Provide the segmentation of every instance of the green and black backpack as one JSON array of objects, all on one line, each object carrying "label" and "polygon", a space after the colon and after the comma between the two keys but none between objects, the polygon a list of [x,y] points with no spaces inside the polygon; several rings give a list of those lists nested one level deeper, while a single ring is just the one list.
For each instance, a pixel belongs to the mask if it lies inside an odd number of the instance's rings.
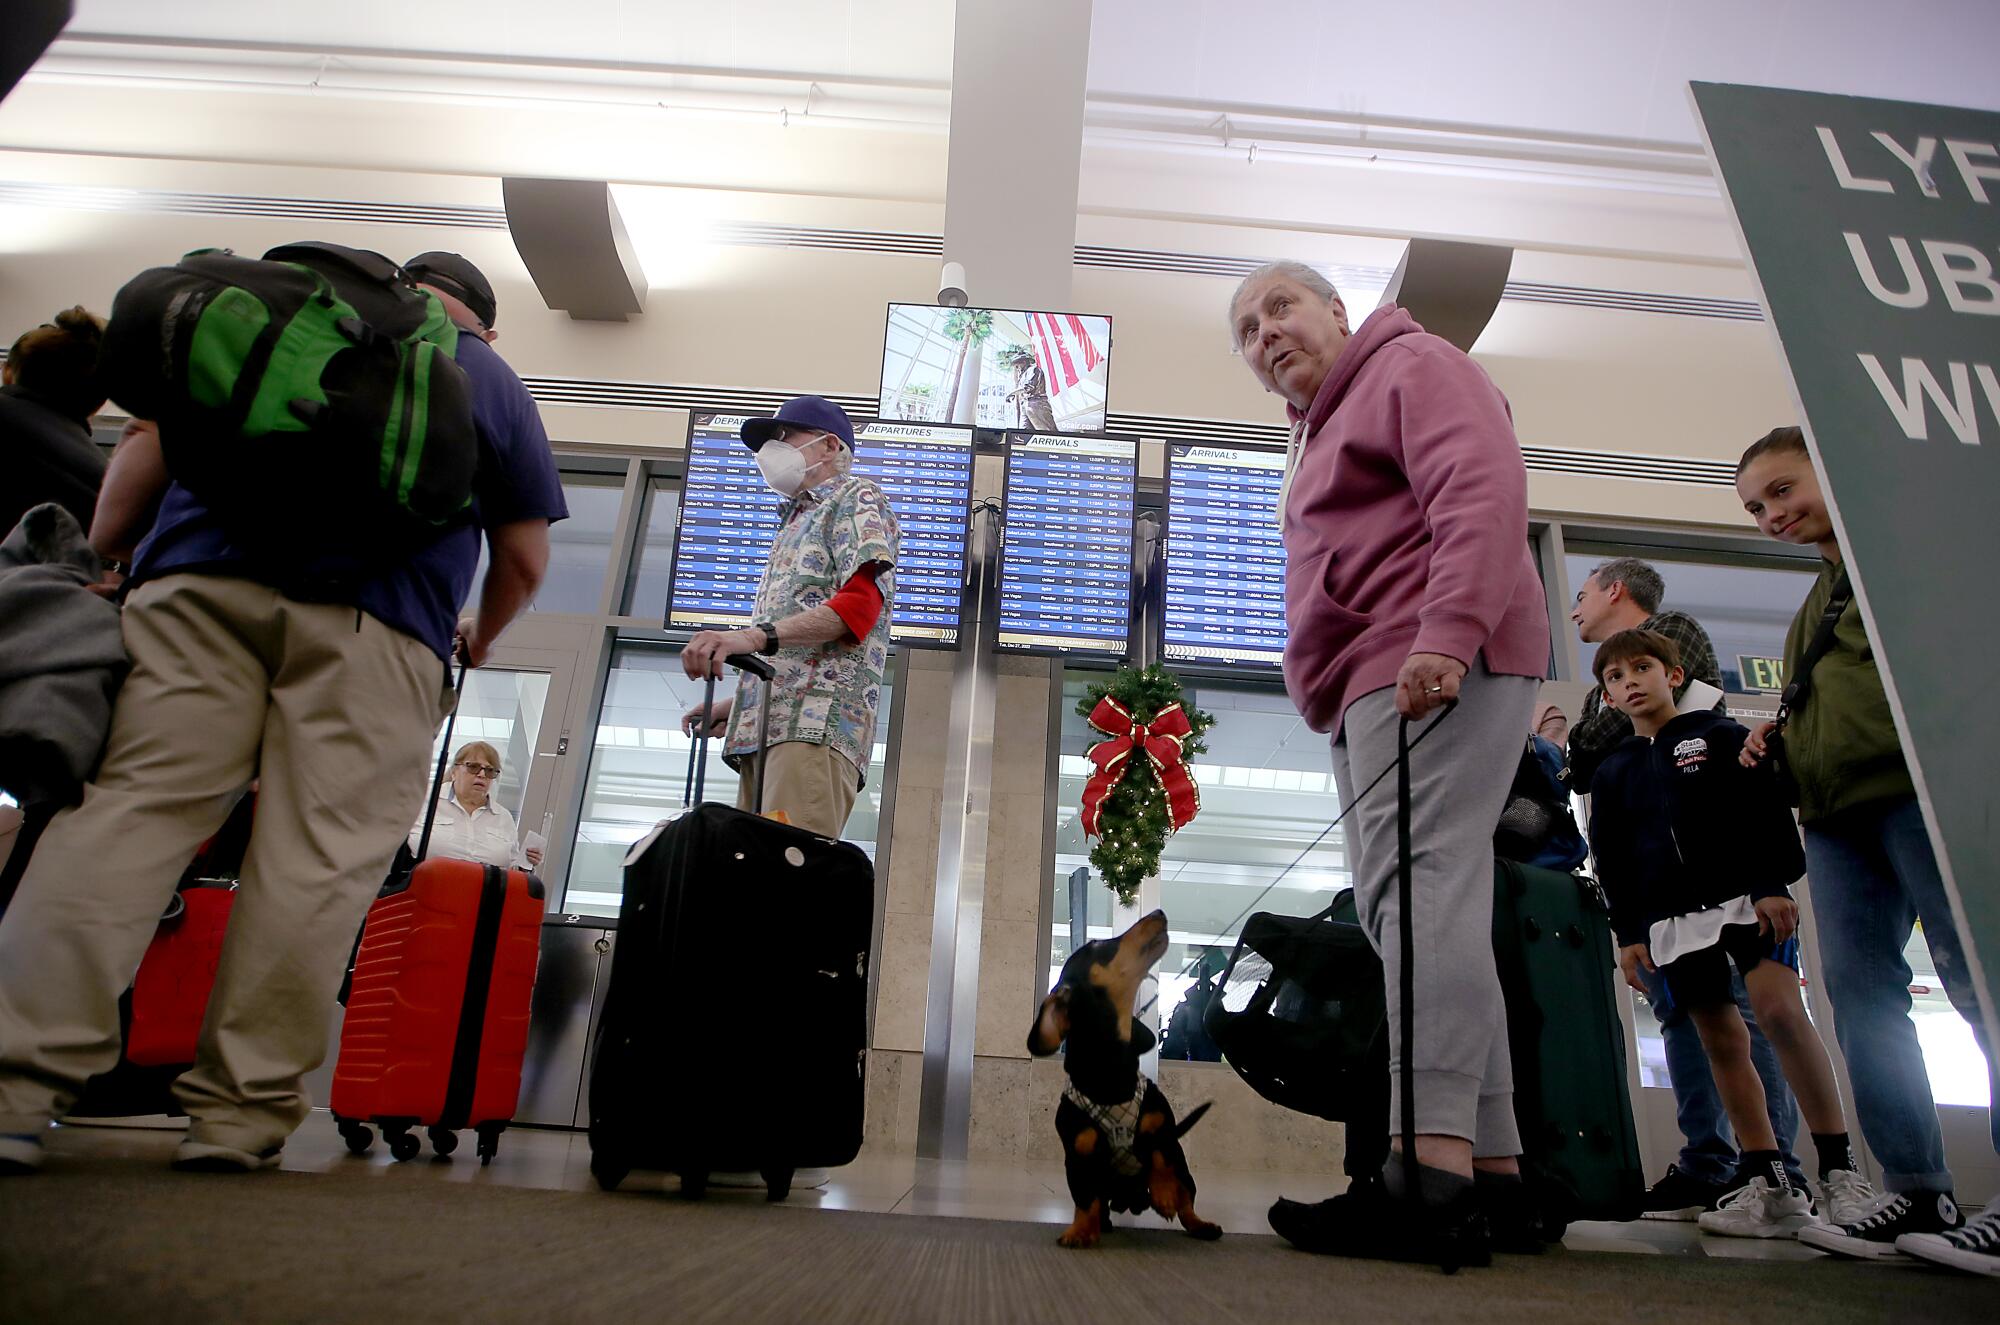
[{"label": "green and black backpack", "polygon": [[434,295],[417,288],[399,266],[380,254],[326,243],[297,243],[271,249],[260,261],[213,249],[192,252],[175,265],[143,271],[117,293],[99,361],[108,395],[131,414],[157,422],[168,472],[246,539],[312,537],[320,550],[374,563],[403,555],[468,517],[479,450],[468,379],[453,358],[458,332]]}]

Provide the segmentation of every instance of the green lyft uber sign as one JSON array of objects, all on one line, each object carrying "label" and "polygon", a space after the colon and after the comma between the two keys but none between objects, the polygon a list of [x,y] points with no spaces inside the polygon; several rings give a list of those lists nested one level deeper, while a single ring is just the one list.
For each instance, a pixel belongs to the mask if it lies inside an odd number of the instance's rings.
[{"label": "green lyft uber sign", "polygon": [[2000,561],[2000,132],[2000,113],[1741,86],[1694,83],[1693,99],[1781,346],[1961,929],[1989,1033],[2000,1043],[2000,826],[1991,768],[2000,740],[2000,709],[1992,679],[2000,660],[2000,599],[1993,574]]}]

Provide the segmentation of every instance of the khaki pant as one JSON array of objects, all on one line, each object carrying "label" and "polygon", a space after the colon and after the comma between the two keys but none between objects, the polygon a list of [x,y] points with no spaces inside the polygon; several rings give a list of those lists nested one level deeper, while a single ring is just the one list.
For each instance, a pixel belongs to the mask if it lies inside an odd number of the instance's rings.
[{"label": "khaki pant", "polygon": [[134,666],[117,700],[102,768],[79,806],[60,815],[46,831],[0,929],[0,1133],[32,1133],[66,1109],[89,1077],[111,1067],[120,1055],[118,997],[129,984],[187,863],[253,778],[262,777],[255,823],[194,1067],[175,1086],[195,1140],[256,1152],[283,1141],[308,1114],[300,1078],[324,1060],[330,1010],[355,932],[423,798],[429,741],[449,702],[447,672],[428,646],[346,606],[301,603],[247,580],[182,573],[142,585],[124,608],[124,637]]},{"label": "khaki pant", "polygon": [[[763,812],[784,811],[790,824],[829,838],[840,838],[859,791],[860,773],[848,758],[826,745],[793,740],[768,747]],[[747,755],[743,760],[737,807],[748,811],[753,807],[757,778],[757,759]]]}]

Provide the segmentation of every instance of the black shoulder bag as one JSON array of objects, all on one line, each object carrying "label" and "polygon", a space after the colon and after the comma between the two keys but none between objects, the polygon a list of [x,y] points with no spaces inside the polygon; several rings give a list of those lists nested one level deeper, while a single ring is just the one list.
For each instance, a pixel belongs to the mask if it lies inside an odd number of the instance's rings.
[{"label": "black shoulder bag", "polygon": [[1838,623],[1851,603],[1853,595],[1847,572],[1843,567],[1832,588],[1830,597],[1813,637],[1801,657],[1795,674],[1788,679],[1772,729],[1766,739],[1768,753],[1766,759],[1791,805],[1798,806],[1802,796],[1795,776],[1786,758],[1783,734],[1793,711],[1803,704],[1810,694],[1812,671],[1833,646]]}]

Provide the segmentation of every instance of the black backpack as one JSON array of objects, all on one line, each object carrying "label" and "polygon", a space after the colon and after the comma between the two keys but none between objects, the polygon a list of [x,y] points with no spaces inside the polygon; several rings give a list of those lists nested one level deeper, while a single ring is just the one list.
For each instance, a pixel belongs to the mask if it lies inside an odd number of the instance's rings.
[{"label": "black backpack", "polygon": [[312,540],[312,552],[377,564],[407,553],[468,516],[479,449],[469,381],[452,356],[459,334],[436,297],[417,288],[398,265],[378,253],[317,242],[274,247],[259,261],[216,249],[192,252],[174,266],[147,270],[124,285],[115,298],[99,361],[106,391],[123,409],[159,424],[163,455],[170,474],[246,540]]}]

